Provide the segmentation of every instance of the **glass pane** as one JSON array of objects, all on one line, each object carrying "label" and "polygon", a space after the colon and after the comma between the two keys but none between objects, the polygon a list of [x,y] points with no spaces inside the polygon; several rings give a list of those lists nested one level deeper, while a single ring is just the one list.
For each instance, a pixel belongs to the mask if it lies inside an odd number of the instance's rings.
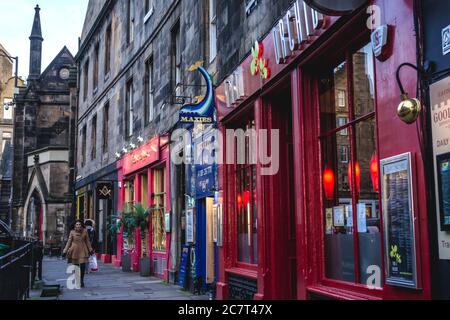
[{"label": "glass pane", "polygon": [[250,254],[251,250],[251,237],[249,228],[251,219],[251,205],[249,195],[250,197],[250,181],[249,172],[244,166],[240,166],[240,170],[237,172],[240,177],[240,183],[237,187],[238,196],[237,194],[238,214],[237,220],[238,228],[238,260],[247,263],[251,263],[251,258]]},{"label": "glass pane", "polygon": [[355,119],[374,111],[375,99],[374,63],[373,52],[370,44],[361,49],[353,55],[353,73],[354,97]]},{"label": "glass pane", "polygon": [[356,157],[357,161],[355,165],[356,171],[358,195],[359,201],[357,205],[359,245],[360,265],[360,283],[372,286],[381,286],[381,244],[379,198],[379,164],[376,147],[377,145],[375,119],[371,119],[357,124],[355,137],[356,141]]},{"label": "glass pane", "polygon": [[252,208],[252,215],[253,219],[252,224],[253,224],[252,228],[253,228],[252,234],[253,234],[252,238],[253,250],[253,262],[254,264],[258,264],[258,251],[257,230],[257,218],[258,210],[257,212],[256,191],[256,179],[257,175],[256,166],[252,166],[252,192],[251,196]]},{"label": "glass pane", "polygon": [[[325,212],[325,259],[326,277],[330,279],[351,282],[355,282],[354,261],[354,249],[353,226],[352,203],[352,196],[349,181],[349,161],[344,161],[338,151],[343,149],[350,153],[350,143],[348,137],[339,133],[322,140],[322,160],[323,165],[322,170],[323,195]],[[348,153],[346,159],[351,157]]]},{"label": "glass pane", "polygon": [[[323,75],[319,81],[321,121],[321,131],[326,132],[334,129],[338,126],[344,125],[348,122],[349,116],[347,93],[347,72],[346,63],[343,63],[333,69],[331,69],[329,73]],[[347,133],[344,131],[343,135]]]}]

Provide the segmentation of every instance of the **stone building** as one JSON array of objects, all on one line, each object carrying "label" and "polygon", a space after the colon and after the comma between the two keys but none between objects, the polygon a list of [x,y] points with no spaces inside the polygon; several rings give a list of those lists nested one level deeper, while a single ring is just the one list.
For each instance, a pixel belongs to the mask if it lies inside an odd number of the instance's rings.
[{"label": "stone building", "polygon": [[[7,223],[9,225],[11,186],[11,172],[13,125],[12,119],[13,117],[13,102],[15,90],[15,77],[13,73],[13,60],[10,58],[11,56],[5,48],[0,43],[0,157],[1,161],[0,170],[0,219]],[[21,78],[17,79],[17,86],[23,86],[24,81]]]},{"label": "stone building", "polygon": [[21,88],[16,100],[14,129],[13,188],[13,228],[23,236],[41,239],[48,248],[59,248],[68,227],[72,201],[72,195],[70,183],[73,136],[73,129],[76,100],[76,74],[74,58],[65,46],[45,70],[41,73],[42,47],[43,38],[41,30],[40,9],[37,5],[30,39],[30,66],[28,79],[26,87]]},{"label": "stone building", "polygon": [[[169,139],[171,131],[178,126],[178,112],[182,104],[194,101],[194,97],[202,94],[202,79],[197,73],[188,71],[189,67],[198,61],[204,61],[204,66],[209,68],[211,75],[215,73],[210,59],[209,36],[204,27],[209,18],[209,1],[180,0],[168,1],[104,0],[89,2],[86,18],[81,39],[81,46],[76,58],[79,69],[79,102],[77,122],[76,211],[75,217],[95,220],[99,237],[99,251],[107,262],[111,257],[113,263],[120,265],[122,256],[128,252],[132,257],[131,265],[135,272],[139,270],[139,258],[146,258],[152,273],[167,280],[171,274],[173,280],[179,264],[181,249],[181,213],[186,198],[179,185],[184,184],[182,166],[171,168]],[[123,247],[123,235],[114,236],[108,232],[108,221],[137,203],[155,208],[149,222],[149,227],[141,239],[128,236]],[[173,227],[171,233],[164,229],[165,217],[169,214]]]}]

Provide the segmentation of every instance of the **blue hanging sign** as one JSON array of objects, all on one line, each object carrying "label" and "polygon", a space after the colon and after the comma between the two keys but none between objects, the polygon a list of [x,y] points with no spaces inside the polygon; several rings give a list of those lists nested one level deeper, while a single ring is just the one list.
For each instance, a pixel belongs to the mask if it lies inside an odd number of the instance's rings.
[{"label": "blue hanging sign", "polygon": [[201,73],[207,84],[207,91],[205,97],[199,102],[195,104],[188,104],[182,107],[180,111],[179,118],[180,123],[201,123],[208,124],[215,123],[214,111],[214,91],[213,82],[211,77],[207,70],[202,67],[200,62],[198,62],[189,69],[189,71],[197,70]]}]

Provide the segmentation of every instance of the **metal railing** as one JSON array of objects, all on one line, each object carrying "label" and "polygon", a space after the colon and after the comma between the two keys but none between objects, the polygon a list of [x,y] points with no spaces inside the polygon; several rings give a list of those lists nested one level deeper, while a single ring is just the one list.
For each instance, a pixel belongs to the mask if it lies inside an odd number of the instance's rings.
[{"label": "metal railing", "polygon": [[31,273],[33,264],[33,251],[34,245],[32,242],[20,241],[14,241],[14,245],[10,252],[0,257],[0,300],[23,300],[29,297],[29,293],[31,285]]}]

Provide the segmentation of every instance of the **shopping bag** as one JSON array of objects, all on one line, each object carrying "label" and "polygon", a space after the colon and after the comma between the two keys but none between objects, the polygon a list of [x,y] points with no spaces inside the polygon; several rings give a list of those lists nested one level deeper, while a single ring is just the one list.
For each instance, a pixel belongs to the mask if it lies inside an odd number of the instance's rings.
[{"label": "shopping bag", "polygon": [[94,272],[98,271],[98,267],[97,258],[95,254],[89,257],[89,269],[93,272]]}]

